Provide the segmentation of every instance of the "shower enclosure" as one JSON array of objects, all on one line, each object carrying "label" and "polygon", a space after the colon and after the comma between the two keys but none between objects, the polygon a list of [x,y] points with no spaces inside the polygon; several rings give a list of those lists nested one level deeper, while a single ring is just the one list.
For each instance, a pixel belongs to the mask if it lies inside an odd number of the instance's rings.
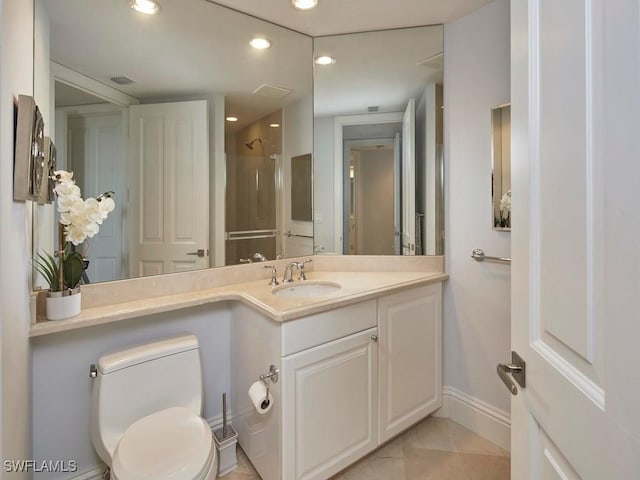
[{"label": "shower enclosure", "polygon": [[282,114],[279,110],[236,132],[226,132],[225,139],[227,184],[226,195],[226,265],[233,265],[252,260],[255,253],[259,253],[268,259],[275,259],[277,252],[277,191],[279,187],[282,136],[280,127]]}]

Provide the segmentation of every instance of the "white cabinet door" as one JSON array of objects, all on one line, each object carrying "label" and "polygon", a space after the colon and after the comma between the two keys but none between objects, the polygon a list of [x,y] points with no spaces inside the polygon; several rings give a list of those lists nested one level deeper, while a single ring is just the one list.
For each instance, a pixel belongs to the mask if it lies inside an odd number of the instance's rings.
[{"label": "white cabinet door", "polygon": [[441,406],[441,308],[442,298],[440,283],[381,297],[378,302],[379,352],[379,375],[380,380],[379,399],[379,442],[383,443],[415,423]]},{"label": "white cabinet door", "polygon": [[372,328],[284,358],[282,362],[283,422],[283,476],[284,480],[301,479],[327,479],[375,448],[377,444],[377,403],[378,371],[377,344],[372,336],[376,335],[378,329]]}]

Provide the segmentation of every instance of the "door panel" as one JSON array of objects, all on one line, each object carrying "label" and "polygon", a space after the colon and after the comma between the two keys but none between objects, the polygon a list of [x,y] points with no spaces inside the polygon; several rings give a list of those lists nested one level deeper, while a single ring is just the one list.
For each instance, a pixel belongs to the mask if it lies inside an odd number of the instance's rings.
[{"label": "door panel", "polygon": [[402,255],[415,255],[415,223],[416,219],[415,210],[415,99],[411,98],[409,101],[403,117],[402,136]]},{"label": "door panel", "polygon": [[90,283],[118,280],[123,278],[124,259],[123,230],[123,206],[126,202],[124,163],[124,129],[121,111],[114,112],[73,114],[68,117],[68,162],[84,198],[93,197],[108,191],[114,191],[115,208],[101,225],[99,233],[94,237],[85,241],[83,253],[89,261],[87,275]]},{"label": "door panel", "polygon": [[[133,195],[132,204],[131,272],[133,276],[178,272],[209,267],[209,185],[208,180],[209,158],[207,109],[206,100],[175,103],[137,105],[130,107],[131,121],[131,148],[133,164],[130,174],[138,187],[139,195]],[[203,257],[193,254],[199,250],[204,251]]]},{"label": "door panel", "polygon": [[[626,211],[626,204],[637,204],[635,189],[620,190],[620,177],[638,177],[639,143],[627,135],[620,144],[620,125],[637,122],[640,113],[638,53],[639,2],[520,0],[512,2],[512,179],[513,183],[512,274],[512,347],[526,360],[527,384],[512,400],[512,478],[584,478],[640,478],[640,423],[635,404],[640,391],[638,374],[620,376],[620,366],[634,364],[637,348],[621,349],[629,335],[640,335],[637,322],[639,271],[612,267],[636,261],[640,224],[624,222],[609,236],[607,227],[618,207]],[[635,249],[621,250],[628,238]]]}]

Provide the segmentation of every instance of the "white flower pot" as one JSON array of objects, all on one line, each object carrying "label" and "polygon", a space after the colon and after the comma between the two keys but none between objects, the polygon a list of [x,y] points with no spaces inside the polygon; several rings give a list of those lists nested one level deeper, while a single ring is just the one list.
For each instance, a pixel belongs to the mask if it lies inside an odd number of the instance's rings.
[{"label": "white flower pot", "polygon": [[61,320],[73,317],[77,315],[81,312],[81,294],[80,287],[72,290],[68,289],[61,292],[48,292],[46,300],[46,315],[48,320]]}]

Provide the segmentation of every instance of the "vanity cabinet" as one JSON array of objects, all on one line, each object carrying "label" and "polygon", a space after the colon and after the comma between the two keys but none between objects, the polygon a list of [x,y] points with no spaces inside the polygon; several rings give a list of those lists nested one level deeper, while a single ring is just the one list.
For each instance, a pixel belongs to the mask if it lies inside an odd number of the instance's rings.
[{"label": "vanity cabinet", "polygon": [[434,411],[442,405],[441,392],[441,329],[442,287],[440,283],[430,285],[380,297],[378,303],[379,353],[379,443],[382,444]]},{"label": "vanity cabinet", "polygon": [[[232,312],[232,351],[233,419],[242,447],[264,480],[324,480],[336,474],[441,406],[441,282],[430,285],[417,287],[282,323],[276,323],[241,305],[234,306]],[[267,414],[259,415],[247,401],[247,389],[268,368],[270,363],[280,368],[279,382],[270,385],[275,407]]]},{"label": "vanity cabinet", "polygon": [[377,408],[378,364],[377,329],[372,328],[362,332],[354,334],[284,358],[282,364],[284,479],[327,479],[377,447]]}]

